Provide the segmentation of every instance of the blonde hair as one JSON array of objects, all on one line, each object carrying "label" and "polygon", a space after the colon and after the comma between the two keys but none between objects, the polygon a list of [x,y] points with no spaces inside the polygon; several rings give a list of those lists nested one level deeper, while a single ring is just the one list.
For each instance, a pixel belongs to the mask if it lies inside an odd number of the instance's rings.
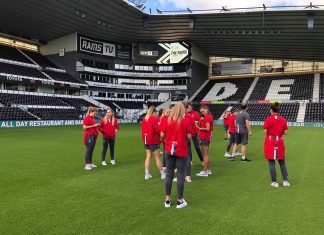
[{"label": "blonde hair", "polygon": [[176,121],[178,122],[178,125],[180,125],[180,123],[184,117],[185,115],[185,108],[183,104],[184,103],[178,102],[180,103],[176,103],[172,109],[171,113],[168,119],[168,123],[170,124],[171,122]]},{"label": "blonde hair", "polygon": [[107,112],[110,110],[112,114],[111,118],[110,119],[110,120],[113,126],[115,122],[115,117],[113,109],[109,107],[106,112],[106,114],[104,118],[104,123],[106,124],[108,121],[108,117]]},{"label": "blonde hair", "polygon": [[155,106],[151,106],[148,110],[146,114],[145,119],[147,120],[152,116],[154,112],[156,112]]},{"label": "blonde hair", "polygon": [[87,115],[91,114],[89,113],[97,112],[98,111],[96,107],[89,106],[88,110],[87,111]]}]

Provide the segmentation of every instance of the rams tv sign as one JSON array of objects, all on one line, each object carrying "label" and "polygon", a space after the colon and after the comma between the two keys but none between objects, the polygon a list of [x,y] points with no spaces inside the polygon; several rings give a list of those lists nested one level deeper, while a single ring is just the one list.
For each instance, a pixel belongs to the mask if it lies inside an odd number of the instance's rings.
[{"label": "rams tv sign", "polygon": [[113,43],[105,41],[100,39],[95,39],[87,36],[79,35],[79,33],[77,38],[78,44],[78,51],[87,53],[100,55],[104,56],[115,57],[126,59],[131,59],[132,57],[132,48],[130,44]]}]

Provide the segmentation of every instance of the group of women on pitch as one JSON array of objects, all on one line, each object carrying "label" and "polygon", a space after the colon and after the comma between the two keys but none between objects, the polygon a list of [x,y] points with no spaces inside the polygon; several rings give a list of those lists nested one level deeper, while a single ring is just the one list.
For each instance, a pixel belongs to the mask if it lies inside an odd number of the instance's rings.
[{"label": "group of women on pitch", "polygon": [[[204,169],[196,176],[207,177],[211,174],[211,162],[209,156],[209,146],[213,131],[213,117],[210,112],[208,106],[204,105],[200,106],[200,115],[193,109],[193,105],[189,102],[180,102],[175,104],[172,108],[166,107],[158,117],[154,106],[150,107],[142,121],[142,138],[146,152],[145,169],[145,174],[144,178],[147,180],[152,178],[149,169],[151,157],[154,156],[156,163],[161,175],[161,179],[165,179],[165,192],[166,196],[164,205],[168,208],[171,206],[171,194],[172,182],[175,178],[177,182],[177,204],[176,208],[182,208],[188,205],[184,198],[184,181],[191,182],[191,167],[192,163],[191,140]],[[105,160],[108,144],[110,148],[111,164],[115,165],[114,154],[115,137],[119,129],[117,120],[112,109],[108,108],[105,117],[100,120],[100,124],[96,124],[94,119],[97,114],[97,108],[90,107],[86,116],[83,121],[84,137],[84,144],[86,145],[85,164],[85,170],[91,170],[97,167],[92,161],[93,152],[99,132],[103,134],[102,166],[108,165]],[[288,133],[287,121],[277,113],[279,112],[279,103],[273,103],[270,108],[271,115],[265,121],[263,127],[266,136],[264,144],[264,156],[268,160],[270,173],[272,181],[271,186],[275,187],[279,187],[277,180],[275,164],[275,160],[279,161],[280,166],[283,179],[283,186],[291,186],[287,179],[288,175],[285,163],[285,146],[282,136]],[[240,113],[237,109],[231,116],[228,112],[228,118],[234,122],[227,132],[232,135],[236,132],[235,128],[236,124],[236,116]],[[163,164],[160,159],[160,144],[163,144]],[[227,146],[227,154],[232,144],[232,143]],[[177,177],[173,178],[176,170]]]},{"label": "group of women on pitch", "polygon": [[107,166],[106,159],[106,153],[109,145],[110,150],[111,164],[115,166],[114,151],[116,134],[119,129],[117,118],[115,118],[113,110],[109,107],[106,112],[105,117],[101,119],[99,124],[96,123],[95,118],[98,112],[97,108],[93,107],[89,107],[86,117],[83,119],[84,141],[85,146],[86,144],[85,163],[85,170],[91,170],[97,167],[92,161],[93,153],[96,143],[99,132],[101,132],[103,137],[102,163],[103,166]]},{"label": "group of women on pitch", "polygon": [[[211,164],[208,152],[213,129],[213,118],[207,106],[200,106],[201,117],[194,109],[191,103],[183,102],[178,102],[170,109],[165,107],[161,116],[156,116],[157,112],[154,106],[151,106],[142,121],[142,138],[146,152],[145,169],[145,179],[150,179],[152,176],[149,171],[149,165],[152,154],[154,155],[157,166],[161,174],[161,179],[165,179],[165,192],[166,196],[165,203],[165,207],[170,207],[171,203],[171,194],[172,182],[174,179],[175,169],[177,173],[176,182],[177,180],[177,195],[178,199],[176,208],[184,208],[187,204],[183,197],[185,180],[191,183],[191,163],[192,159],[191,146],[191,139],[193,143],[204,168],[197,176],[208,177],[211,173]],[[160,160],[160,146],[161,142],[163,146],[163,166]]]}]

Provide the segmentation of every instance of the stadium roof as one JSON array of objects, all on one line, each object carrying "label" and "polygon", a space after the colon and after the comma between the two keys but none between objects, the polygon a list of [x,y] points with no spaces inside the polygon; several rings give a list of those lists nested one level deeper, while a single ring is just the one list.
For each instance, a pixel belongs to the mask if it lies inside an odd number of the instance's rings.
[{"label": "stadium roof", "polygon": [[[324,11],[311,9],[300,10],[239,12],[230,12],[201,14],[147,14],[131,6],[122,0],[32,0],[6,0],[1,2],[0,13],[0,30],[5,33],[27,38],[38,39],[45,42],[74,32],[78,32],[86,35],[118,42],[147,42],[186,41],[194,43],[209,55],[247,57],[282,58],[308,60],[324,60]],[[308,21],[309,17],[314,19],[314,29],[308,29]],[[195,29],[190,29],[189,24],[192,18],[195,22]],[[148,27],[144,30],[143,19],[147,19]]]}]

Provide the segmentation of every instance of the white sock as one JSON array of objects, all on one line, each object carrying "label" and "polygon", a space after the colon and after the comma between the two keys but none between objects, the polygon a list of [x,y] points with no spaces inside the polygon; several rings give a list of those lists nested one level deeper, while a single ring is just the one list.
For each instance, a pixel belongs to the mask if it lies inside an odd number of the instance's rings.
[{"label": "white sock", "polygon": [[163,167],[163,171],[167,170],[166,169],[166,167]]},{"label": "white sock", "polygon": [[145,170],[145,174],[148,175],[149,175],[149,170]]},{"label": "white sock", "polygon": [[244,156],[242,156],[242,160],[245,160],[246,157]]},{"label": "white sock", "polygon": [[161,172],[160,170],[161,175],[162,175],[166,173],[162,170]]}]

